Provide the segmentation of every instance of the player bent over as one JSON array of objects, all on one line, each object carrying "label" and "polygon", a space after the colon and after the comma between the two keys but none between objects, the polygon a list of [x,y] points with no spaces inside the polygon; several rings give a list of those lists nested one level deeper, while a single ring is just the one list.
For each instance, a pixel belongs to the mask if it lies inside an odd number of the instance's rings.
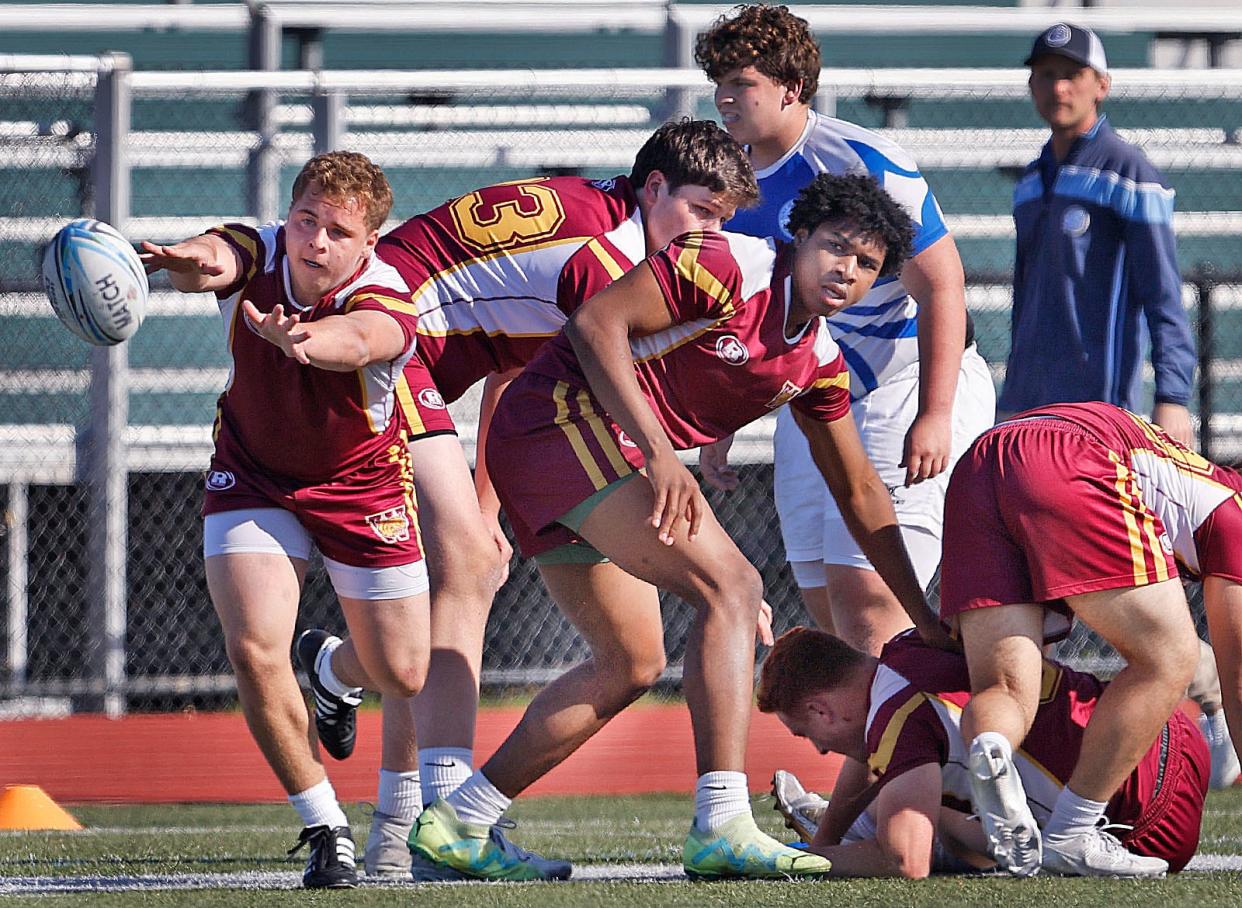
[{"label": "player bent over", "polygon": [[[869,766],[869,784],[864,791],[834,793],[810,842],[810,849],[831,859],[834,875],[922,878],[933,872],[958,872],[989,866],[986,838],[978,823],[966,821],[971,799],[967,746],[959,726],[962,709],[970,699],[970,679],[963,655],[928,647],[910,632],[897,636],[874,658],[821,631],[795,627],[778,639],[762,665],[758,695],[759,710],[775,714],[794,735],[808,739],[820,753],[843,753]],[[1131,852],[1166,861],[1171,871],[1181,871],[1197,849],[1210,764],[1206,743],[1193,722],[1177,709],[1159,731],[1135,767],[1108,799],[1107,816]],[[1041,825],[1048,822],[1051,806],[1080,758],[1084,729],[1107,685],[1097,679],[1049,660],[1041,665],[1040,701],[1032,725],[1012,763],[1023,783],[1028,808]]]},{"label": "player bent over", "polygon": [[[980,437],[954,471],[948,492],[941,615],[959,621],[974,694],[961,719],[962,736],[968,741],[973,798],[1000,866],[1016,873],[1033,873],[1042,867],[1061,874],[1150,877],[1164,873],[1165,861],[1133,855],[1097,825],[1111,797],[1143,757],[1182,698],[1197,662],[1198,645],[1177,568],[1204,578],[1204,599],[1222,683],[1224,711],[1236,741],[1242,724],[1242,475],[1205,460],[1138,416],[1104,402],[1043,406],[1000,424]],[[1082,738],[1082,757],[1059,794],[1041,837],[1028,809],[1012,752],[1028,734],[1041,696],[1040,647],[1066,632],[1076,616],[1111,643],[1127,663],[1101,697]]]},{"label": "player bent over", "polygon": [[354,846],[347,821],[317,754],[309,745],[306,712],[288,656],[311,545],[319,548],[355,643],[350,652],[320,650],[318,681],[337,692],[361,687],[403,699],[418,693],[428,662],[428,578],[419,547],[407,438],[396,400],[397,380],[415,350],[415,316],[404,280],[372,254],[393,197],[382,171],[359,153],[335,152],[310,159],[297,177],[287,220],[255,228],[233,224],[169,247],[144,243],[147,271],[166,270],[179,291],[215,291],[219,301],[232,363],[229,383],[219,400],[204,506],[204,552],[209,590],[222,626],[247,724],[305,826],[298,841],[312,849],[302,882],[309,888],[338,888],[356,885]]},{"label": "player bent over", "polygon": [[881,274],[901,266],[912,232],[909,217],[867,177],[824,177],[812,184],[793,209],[798,241],[778,250],[771,242],[730,234],[686,233],[576,311],[562,335],[548,344],[504,394],[491,424],[486,455],[496,488],[525,556],[535,556],[553,598],[590,644],[592,657],[543,689],[497,753],[453,794],[422,812],[410,845],[430,858],[491,878],[489,828],[522,790],[563,760],[660,677],[665,659],[657,587],[677,593],[697,608],[683,673],[694,730],[698,772],[695,818],[683,852],[686,872],[695,878],[809,876],[828,872],[829,862],[784,846],[759,831],[750,814],[743,755],[750,710],[756,622],[768,627],[759,575],[725,534],[675,451],[717,439],[792,400],[827,479],[848,513],[852,529],[920,626],[932,637],[940,633],[902,546],[888,494],[862,450],[849,410],[846,367],[819,317],[827,307],[864,293]]},{"label": "player bent over", "polygon": [[[397,269],[411,289],[419,320],[419,344],[396,395],[407,417],[422,536],[430,567],[432,656],[424,689],[413,702],[413,718],[406,703],[384,698],[384,767],[363,865],[369,875],[420,880],[461,878],[462,874],[411,854],[405,842],[421,806],[449,793],[470,775],[483,634],[492,597],[507,567],[511,550],[498,524],[499,507],[480,456],[474,482],[446,406],[486,376],[479,440],[483,440],[494,402],[510,377],[559,331],[576,306],[680,234],[696,229],[717,230],[738,206],[753,203],[757,195],[753,174],[742,147],[713,122],[684,120],[659,126],[637,152],[630,174],[601,180],[572,177],[534,178],[481,188],[411,219],[380,239],[375,254]],[[330,695],[316,697],[316,725],[327,750],[340,759],[353,749],[352,701]],[[509,848],[498,827],[492,833],[506,855],[552,879],[569,875],[570,865]],[[307,654],[307,672],[313,676],[314,652]]]}]

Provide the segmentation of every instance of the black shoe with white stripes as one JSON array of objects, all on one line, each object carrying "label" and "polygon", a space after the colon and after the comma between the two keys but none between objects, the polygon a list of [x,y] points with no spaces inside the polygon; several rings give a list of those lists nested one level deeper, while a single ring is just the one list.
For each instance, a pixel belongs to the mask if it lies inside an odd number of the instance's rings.
[{"label": "black shoe with white stripes", "polygon": [[352,754],[356,740],[356,709],[362,698],[355,696],[339,696],[329,691],[320,680],[318,670],[319,655],[327,642],[337,639],[326,631],[312,628],[305,631],[298,638],[295,649],[297,660],[306,674],[314,695],[315,703],[315,724],[319,739],[325,750],[337,760],[344,760]]},{"label": "black shoe with white stripes", "polygon": [[310,889],[340,889],[356,887],[358,882],[355,861],[355,846],[349,826],[332,827],[321,825],[302,828],[297,844],[287,853],[291,857],[309,843],[310,854],[303,876],[303,887]]}]

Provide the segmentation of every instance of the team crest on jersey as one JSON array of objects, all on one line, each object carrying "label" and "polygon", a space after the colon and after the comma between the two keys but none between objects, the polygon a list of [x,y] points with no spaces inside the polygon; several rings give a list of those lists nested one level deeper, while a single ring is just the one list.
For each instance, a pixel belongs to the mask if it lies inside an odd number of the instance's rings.
[{"label": "team crest on jersey", "polygon": [[612,192],[616,185],[616,178],[608,178],[606,179],[596,180],[591,182],[591,186],[603,192],[608,193]]},{"label": "team crest on jersey", "polygon": [[1162,533],[1159,538],[1159,540],[1162,550],[1169,555],[1173,554],[1174,549],[1170,539],[1167,533]]},{"label": "team crest on jersey", "polygon": [[225,470],[212,470],[207,473],[205,483],[206,489],[210,491],[223,491],[232,488],[236,483],[235,477],[232,472]]},{"label": "team crest on jersey", "polygon": [[365,517],[367,524],[380,539],[387,543],[394,543],[408,541],[410,537],[410,523],[406,508],[404,504]]},{"label": "team crest on jersey", "polygon": [[423,388],[417,396],[419,401],[424,407],[430,409],[446,409],[446,404],[440,393],[435,388]]},{"label": "team crest on jersey", "polygon": [[787,241],[791,241],[793,237],[789,229],[789,220],[795,200],[791,199],[781,206],[778,213],[777,222],[782,238]]},{"label": "team crest on jersey", "polygon": [[1090,226],[1090,215],[1082,206],[1072,205],[1065,210],[1062,217],[1062,228],[1069,236],[1076,237],[1082,236]]},{"label": "team crest on jersey", "polygon": [[779,408],[802,393],[803,388],[790,380],[786,380],[782,386],[781,390],[766,404],[766,408],[774,410]]},{"label": "team crest on jersey", "polygon": [[745,364],[749,359],[749,352],[745,345],[733,334],[721,336],[717,341],[715,346],[716,354],[721,360],[731,365],[738,366]]},{"label": "team crest on jersey", "polygon": [[618,431],[617,439],[619,444],[624,447],[637,448],[637,444],[622,430]]}]

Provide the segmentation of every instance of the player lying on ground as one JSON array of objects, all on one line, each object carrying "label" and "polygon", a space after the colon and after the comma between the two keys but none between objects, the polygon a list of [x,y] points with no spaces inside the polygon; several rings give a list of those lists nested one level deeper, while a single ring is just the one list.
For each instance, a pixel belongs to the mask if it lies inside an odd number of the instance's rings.
[{"label": "player lying on ground", "polygon": [[[921,878],[932,872],[952,872],[990,866],[986,836],[979,823],[967,820],[971,794],[967,747],[958,724],[970,695],[970,681],[964,656],[927,646],[911,631],[897,636],[874,658],[821,631],[796,627],[780,637],[762,665],[758,697],[760,711],[774,713],[794,735],[808,739],[820,753],[838,753],[868,768],[864,784],[845,790],[839,783],[810,842],[810,850],[831,859],[834,875]],[[1196,851],[1210,764],[1205,741],[1193,722],[1176,710],[1108,801],[1107,817],[1126,849],[1164,861],[1173,872],[1182,869]],[[1107,685],[1092,676],[1046,660],[1042,666],[1039,705],[1029,732],[1012,763],[1024,783],[1028,808],[1040,823],[1046,823],[1058,793],[1078,762],[1086,725]]]},{"label": "player lying on ground", "polygon": [[827,308],[865,293],[877,277],[900,267],[912,230],[909,218],[869,177],[821,177],[806,190],[791,214],[798,240],[786,247],[738,235],[695,232],[681,237],[576,311],[562,335],[551,341],[503,395],[493,419],[486,454],[493,481],[524,555],[536,558],[550,593],[591,646],[591,658],[544,688],[496,754],[456,792],[422,812],[410,844],[425,855],[485,877],[530,875],[521,867],[498,868],[487,834],[513,797],[558,764],[659,678],[665,661],[658,589],[673,591],[697,609],[683,672],[695,733],[698,772],[695,817],[683,854],[687,873],[695,877],[817,875],[830,869],[825,860],[787,848],[759,831],[751,818],[743,757],[751,703],[755,624],[767,625],[760,577],[721,528],[675,451],[717,439],[791,400],[828,482],[850,518],[851,527],[917,623],[930,636],[942,635],[905,554],[887,493],[862,449],[849,410],[846,368],[820,317]]},{"label": "player lying on ground", "polygon": [[372,254],[393,199],[383,172],[360,154],[337,152],[312,158],[295,180],[288,218],[256,229],[232,223],[170,247],[143,243],[147,271],[167,270],[174,287],[185,292],[214,292],[219,299],[232,364],[228,386],[220,398],[204,504],[204,552],[209,590],[221,624],[248,726],[305,825],[299,843],[312,846],[303,884],[311,888],[353,886],[357,880],[350,827],[308,736],[306,708],[288,657],[312,544],[321,553],[355,643],[349,653],[322,659],[321,672],[339,686],[375,690],[400,699],[415,695],[423,683],[429,656],[427,573],[419,546],[407,435],[396,404],[397,379],[414,353],[416,321],[408,287],[395,270]]},{"label": "player lying on ground", "polygon": [[[1111,797],[1140,761],[1183,696],[1197,661],[1198,643],[1178,572],[1202,576],[1208,624],[1221,678],[1224,711],[1235,741],[1242,730],[1242,476],[1184,447],[1139,416],[1105,403],[1056,404],[1023,413],[982,435],[954,469],[947,500],[941,607],[945,619],[959,621],[974,693],[962,716],[961,729],[969,742],[974,806],[984,821],[998,864],[1014,873],[1031,873],[1041,866],[1063,874],[1145,876],[1164,873],[1164,861],[1127,853],[1096,826]],[[1084,733],[1081,758],[1059,794],[1042,835],[1031,816],[1011,755],[1030,730],[1041,694],[1041,645],[1065,634],[1076,616],[1113,646],[1127,663],[1105,691]]]},{"label": "player lying on ground", "polygon": [[[469,777],[484,629],[493,593],[507,570],[510,548],[498,526],[499,506],[481,463],[476,472],[478,495],[445,402],[454,401],[476,382],[488,377],[479,427],[484,439],[493,403],[513,370],[525,364],[583,301],[678,235],[694,229],[717,230],[737,206],[753,203],[757,195],[753,174],[740,146],[713,122],[685,120],[660,126],[638,151],[631,173],[600,181],[574,177],[537,178],[481,188],[407,221],[379,241],[376,255],[397,269],[411,289],[419,320],[419,347],[397,392],[410,428],[410,448],[422,533],[431,567],[431,657],[426,686],[412,706],[385,697],[381,790],[363,863],[370,874],[398,878],[443,879],[461,875],[411,854],[405,842],[421,806],[449,793]],[[313,651],[304,661],[317,686],[316,726],[328,751],[342,760],[353,751],[356,694],[315,675]],[[569,864],[529,857],[547,877],[568,875]]]}]

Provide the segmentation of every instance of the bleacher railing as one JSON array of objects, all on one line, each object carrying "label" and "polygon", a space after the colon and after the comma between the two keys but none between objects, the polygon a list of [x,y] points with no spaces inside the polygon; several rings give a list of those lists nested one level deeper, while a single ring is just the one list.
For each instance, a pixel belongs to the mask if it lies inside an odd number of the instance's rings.
[{"label": "bleacher railing", "polygon": [[[700,115],[710,115],[709,86],[691,70],[133,73],[123,55],[96,60],[0,57],[0,371],[0,490],[8,520],[1,557],[6,594],[0,698],[57,696],[106,711],[231,693],[231,678],[202,578],[199,496],[215,396],[223,386],[228,364],[211,298],[178,296],[157,280],[147,323],[131,343],[104,350],[86,350],[56,323],[36,284],[38,247],[69,218],[87,213],[111,221],[135,239],[178,240],[220,221],[266,217],[249,192],[256,149],[272,155],[272,197],[285,199],[294,171],[310,153],[341,146],[364,151],[387,168],[396,188],[400,219],[483,183],[553,172],[605,176],[628,171],[634,152],[665,112],[669,88],[684,92]],[[1014,171],[1037,153],[1044,133],[1031,122],[1022,70],[825,70],[822,106],[854,119],[865,117],[917,156],[962,246],[981,349],[1000,377],[1008,341],[1009,192]],[[1111,103],[1126,114],[1116,124],[1168,172],[1179,192],[1177,229],[1185,252],[1186,301],[1201,337],[1200,437],[1215,455],[1242,453],[1242,197],[1237,194],[1242,73],[1222,70],[1181,73],[1117,70]],[[496,605],[485,654],[485,683],[536,682],[584,656],[583,644],[551,606],[531,568],[520,564]],[[744,435],[735,455],[747,475],[742,492],[711,498],[723,521],[762,572],[783,625],[804,619],[783,563],[770,496],[770,443],[761,426]],[[317,572],[306,589],[304,621],[340,626],[331,591]],[[688,608],[669,601],[666,644],[675,676],[689,620]],[[255,128],[249,106],[258,90],[270,94],[270,131]],[[1093,640],[1074,638],[1069,655],[1084,661],[1099,650]],[[466,443],[473,437],[472,413],[457,409]]]}]

